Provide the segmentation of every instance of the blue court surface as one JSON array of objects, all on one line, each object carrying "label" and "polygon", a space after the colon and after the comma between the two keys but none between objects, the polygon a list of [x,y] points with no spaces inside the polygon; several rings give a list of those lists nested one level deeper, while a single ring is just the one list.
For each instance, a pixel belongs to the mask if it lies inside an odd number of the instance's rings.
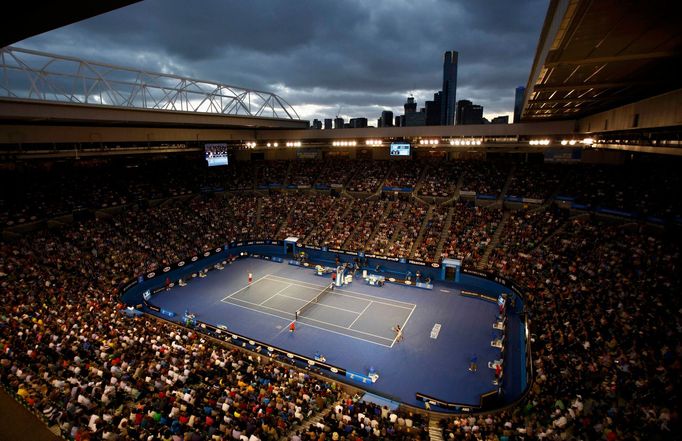
[{"label": "blue court surface", "polygon": [[[500,356],[499,350],[491,346],[492,327],[499,309],[495,303],[463,296],[453,284],[436,284],[432,291],[388,283],[382,287],[370,286],[360,279],[329,292],[324,292],[331,282],[331,278],[317,276],[312,269],[252,258],[244,258],[226,266],[223,271],[213,270],[204,278],[196,278],[184,287],[177,286],[154,295],[152,303],[162,308],[182,314],[186,309],[196,314],[199,320],[216,325],[224,325],[234,332],[311,358],[318,351],[331,364],[366,375],[371,367],[380,375],[371,390],[412,405],[423,406],[415,397],[416,392],[467,405],[478,405],[480,396],[497,388],[493,385],[494,373],[486,364]],[[470,358],[475,354],[478,358],[478,371],[468,371]],[[395,324],[402,325],[404,338],[396,342]],[[430,338],[435,324],[441,324],[437,338]],[[295,333],[288,328],[298,312]],[[253,282],[248,284],[248,273],[253,273]]]}]

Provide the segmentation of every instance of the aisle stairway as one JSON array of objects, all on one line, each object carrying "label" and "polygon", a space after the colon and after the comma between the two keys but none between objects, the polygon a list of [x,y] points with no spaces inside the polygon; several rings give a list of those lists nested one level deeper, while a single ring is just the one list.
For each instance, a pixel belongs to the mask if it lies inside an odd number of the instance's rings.
[{"label": "aisle stairway", "polygon": [[460,192],[460,190],[463,184],[464,180],[464,173],[462,173],[459,177],[454,190],[453,194],[454,195],[442,203],[445,204],[449,204],[459,200]]},{"label": "aisle stairway", "polygon": [[438,244],[436,250],[435,258],[438,262],[441,256],[443,247],[445,242],[447,238],[447,234],[452,223],[452,220],[455,208],[454,206],[451,206],[448,212],[441,236]]},{"label": "aisle stairway", "polygon": [[439,425],[439,422],[437,418],[431,417],[429,423],[429,439],[432,441],[442,441],[445,439],[442,437],[443,431]]},{"label": "aisle stairway", "polygon": [[256,225],[260,225],[262,209],[263,202],[262,204],[263,199],[260,197],[258,198],[257,199],[257,207],[255,219]]},{"label": "aisle stairway", "polygon": [[506,211],[508,212],[504,212],[503,216],[493,236],[487,246],[485,251],[480,260],[476,263],[476,268],[480,270],[486,268],[490,255],[497,245],[506,224],[511,216],[510,212]]},{"label": "aisle stairway", "polygon": [[414,258],[414,254],[423,240],[424,233],[426,232],[426,227],[432,216],[434,210],[434,206],[430,205],[427,213],[421,226],[419,234],[413,245],[408,258]]},{"label": "aisle stairway", "polygon": [[300,425],[295,425],[291,430],[286,436],[280,438],[280,441],[286,441],[290,439],[297,432],[302,433],[308,430],[312,426],[322,421],[337,405],[341,404],[341,400],[339,400],[326,407],[320,411],[312,415],[308,418]]},{"label": "aisle stairway", "polygon": [[504,198],[511,184],[516,168],[514,165],[512,165],[508,174],[507,178],[498,198],[498,201],[504,201]]}]

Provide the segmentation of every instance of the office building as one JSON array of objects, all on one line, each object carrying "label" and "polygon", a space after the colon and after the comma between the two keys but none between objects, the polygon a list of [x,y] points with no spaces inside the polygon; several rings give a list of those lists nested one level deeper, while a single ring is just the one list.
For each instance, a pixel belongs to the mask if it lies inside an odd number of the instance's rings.
[{"label": "office building", "polygon": [[330,118],[325,118],[324,121],[324,128],[325,130],[329,130],[332,129],[332,119]]},{"label": "office building", "polygon": [[440,114],[441,120],[440,125],[447,125],[451,126],[455,123],[456,107],[457,68],[458,64],[458,51],[448,51],[444,53],[443,74],[443,82],[441,102],[441,110]]},{"label": "office building", "polygon": [[322,123],[320,120],[316,119],[314,119],[312,123],[312,129],[316,129],[318,130],[322,129]]},{"label": "office building", "polygon": [[397,114],[394,118],[394,126],[396,127],[400,127],[404,126],[403,120],[404,122],[404,116],[398,115]]},{"label": "office building", "polygon": [[483,106],[473,104],[470,100],[461,100],[457,102],[456,116],[457,115],[456,119],[457,125],[479,124],[483,124]]},{"label": "office building", "polygon": [[334,128],[336,129],[340,129],[344,128],[344,119],[341,117],[336,117],[334,120]]},{"label": "office building", "polygon": [[381,123],[380,127],[392,127],[393,125],[393,112],[388,110],[383,110],[381,116]]},{"label": "office building", "polygon": [[404,105],[404,114],[406,115],[410,113],[416,112],[417,104],[414,98],[415,97],[409,97],[408,96],[407,101]]},{"label": "office building", "polygon": [[441,124],[442,92],[438,92],[434,94],[434,101],[426,101],[425,106],[425,125],[430,126],[436,126]]},{"label": "office building", "polygon": [[368,122],[367,118],[361,117],[357,118],[351,118],[349,124],[350,128],[365,128],[368,126]]},{"label": "office building", "polygon": [[525,93],[525,87],[520,86],[515,89],[515,99],[514,108],[513,123],[517,123],[520,122],[523,105]]},{"label": "office building", "polygon": [[418,112],[412,112],[405,115],[405,126],[424,126],[426,123],[426,112],[424,107]]},{"label": "office building", "polygon": [[491,124],[508,124],[509,122],[509,116],[507,115],[503,116],[498,116],[494,118],[491,120]]}]

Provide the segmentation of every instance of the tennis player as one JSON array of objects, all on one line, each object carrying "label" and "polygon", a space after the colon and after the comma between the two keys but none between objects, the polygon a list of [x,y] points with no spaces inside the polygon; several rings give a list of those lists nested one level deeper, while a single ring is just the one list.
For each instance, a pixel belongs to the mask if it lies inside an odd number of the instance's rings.
[{"label": "tennis player", "polygon": [[399,324],[395,324],[397,325],[392,329],[397,333],[396,337],[396,341],[399,342],[403,340],[404,339],[403,335],[403,331],[400,325]]}]

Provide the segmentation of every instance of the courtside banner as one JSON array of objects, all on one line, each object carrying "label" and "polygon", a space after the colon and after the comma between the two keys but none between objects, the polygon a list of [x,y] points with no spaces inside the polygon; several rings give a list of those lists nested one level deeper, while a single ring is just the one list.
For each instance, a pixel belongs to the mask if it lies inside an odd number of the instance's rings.
[{"label": "courtside banner", "polygon": [[287,359],[301,362],[308,366],[312,366],[324,369],[334,374],[345,376],[347,371],[345,369],[295,353],[240,335],[230,331],[225,327],[221,329],[211,324],[197,320],[198,327],[193,328],[202,332],[211,331],[210,335],[215,338],[243,347],[247,347],[260,353],[264,349],[268,351],[270,356],[276,356],[280,359]]},{"label": "courtside banner", "polygon": [[216,255],[221,253],[226,250],[221,246],[210,250],[206,251],[198,256],[193,256],[184,260],[178,261],[171,265],[149,272],[144,275],[144,280],[149,280],[164,274],[174,269],[180,268],[184,266],[189,262],[193,263]]}]

